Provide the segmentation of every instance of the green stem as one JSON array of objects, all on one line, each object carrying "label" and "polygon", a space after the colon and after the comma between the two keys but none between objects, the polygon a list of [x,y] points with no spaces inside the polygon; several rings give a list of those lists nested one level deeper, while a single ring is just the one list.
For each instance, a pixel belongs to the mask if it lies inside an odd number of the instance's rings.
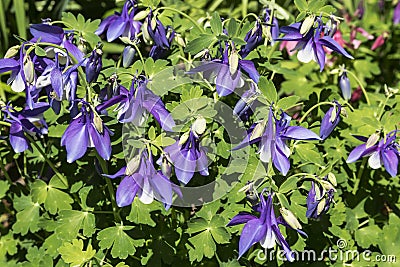
[{"label": "green stem", "polygon": [[381,120],[381,118],[384,112],[384,110],[388,100],[391,96],[392,95],[388,95],[385,100],[385,102],[384,102],[377,118],[379,119],[377,120]]},{"label": "green stem", "polygon": [[205,33],[205,30],[191,17],[183,12],[178,10],[174,8],[168,7],[161,7],[156,10],[168,10],[173,11],[183,16],[192,22],[192,24],[198,28],[201,32],[201,33]]},{"label": "green stem", "polygon": [[333,106],[337,105],[335,103],[331,102],[321,102],[316,104],[308,110],[307,111],[302,117],[299,121],[299,124],[301,124],[306,117],[311,113],[311,111],[318,107],[322,105],[326,105],[328,104]]},{"label": "green stem", "polygon": [[[105,178],[106,182],[108,190],[108,191],[110,195],[113,211],[114,218],[118,223],[121,222],[122,222],[122,220],[118,211],[118,207],[116,202],[114,189],[111,181],[109,178]],[[96,150],[96,158],[97,158],[99,162],[103,173],[106,174],[108,173],[108,169],[105,161],[98,153]]]},{"label": "green stem", "polygon": [[29,134],[25,134],[25,135],[29,140],[31,144],[33,144],[38,151],[43,157],[47,163],[56,174],[65,186],[68,186],[68,182],[66,178],[61,174],[53,163],[47,156],[46,154],[35,141]]},{"label": "green stem", "polygon": [[242,17],[245,17],[247,15],[248,1],[249,0],[242,0]]},{"label": "green stem", "polygon": [[0,125],[2,125],[10,127],[12,125],[9,123],[4,121],[0,121]]},{"label": "green stem", "polygon": [[359,170],[357,176],[352,193],[354,196],[357,193],[361,179],[361,177],[362,177],[365,166],[367,163],[367,159],[365,156],[363,159]]},{"label": "green stem", "polygon": [[0,167],[2,171],[3,172],[5,177],[10,184],[13,184],[13,182],[6,169],[3,163],[2,157],[0,160]]},{"label": "green stem", "polygon": [[145,62],[141,52],[137,45],[134,43],[131,44],[135,47],[135,48],[138,54],[143,65],[143,69],[144,68]]},{"label": "green stem", "polygon": [[347,73],[351,74],[356,81],[359,85],[361,88],[366,99],[367,104],[370,106],[370,101],[367,93],[365,88],[364,87],[362,83],[358,78],[353,72],[347,70]]}]

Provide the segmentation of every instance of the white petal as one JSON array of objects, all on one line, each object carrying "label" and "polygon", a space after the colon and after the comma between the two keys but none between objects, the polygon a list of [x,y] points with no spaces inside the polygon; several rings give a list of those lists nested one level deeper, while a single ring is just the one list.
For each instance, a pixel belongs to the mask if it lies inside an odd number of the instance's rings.
[{"label": "white petal", "polygon": [[14,80],[11,84],[11,87],[13,91],[17,92],[21,92],[25,90],[25,84],[22,77],[21,73],[20,71]]},{"label": "white petal", "polygon": [[142,203],[147,204],[148,204],[152,203],[154,199],[154,195],[153,190],[150,184],[149,183],[148,179],[144,178],[143,188],[140,189],[139,195],[139,199]]},{"label": "white petal", "polygon": [[273,232],[271,227],[269,227],[266,234],[260,242],[261,246],[264,248],[274,248],[276,242],[276,238],[274,233]]},{"label": "white petal", "polygon": [[369,165],[372,169],[376,169],[380,168],[382,164],[380,156],[380,154],[379,152],[375,152],[369,157],[368,161]]},{"label": "white petal", "polygon": [[313,48],[311,44],[311,40],[310,40],[305,47],[298,52],[297,57],[299,61],[304,63],[308,63],[312,60],[316,61],[315,58],[315,54]]}]

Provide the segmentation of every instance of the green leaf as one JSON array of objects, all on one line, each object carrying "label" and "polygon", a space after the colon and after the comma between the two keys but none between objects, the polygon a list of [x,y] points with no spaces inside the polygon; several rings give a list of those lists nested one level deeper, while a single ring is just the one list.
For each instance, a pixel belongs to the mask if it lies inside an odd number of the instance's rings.
[{"label": "green leaf", "polygon": [[227,30],[230,37],[235,37],[236,35],[237,30],[238,28],[238,24],[234,18],[230,18],[228,23]]},{"label": "green leaf", "polygon": [[82,229],[85,236],[90,237],[95,231],[95,219],[94,214],[88,212],[73,210],[60,210],[57,222],[59,226],[55,230],[56,234],[62,239],[67,240],[71,240],[77,237],[80,230]]},{"label": "green leaf", "polygon": [[274,83],[270,80],[263,76],[261,76],[258,84],[259,88],[262,93],[270,103],[276,103],[277,99],[277,92]]},{"label": "green leaf", "polygon": [[93,33],[95,32],[98,27],[100,23],[99,19],[92,21],[89,19],[85,21],[85,19],[80,13],[76,18],[72,13],[68,12],[68,13],[63,12],[62,15],[62,21],[64,21],[68,29],[72,29],[78,32],[79,36],[86,40],[90,45],[91,47],[95,47],[96,44],[101,41],[100,37]]},{"label": "green leaf", "polygon": [[0,180],[0,198],[2,198],[6,196],[6,194],[10,187],[10,185],[8,181]]},{"label": "green leaf", "polygon": [[185,52],[188,52],[192,54],[196,54],[202,50],[208,48],[210,45],[211,44],[218,40],[217,39],[214,35],[210,34],[201,34],[201,35],[188,43],[185,49]]},{"label": "green leaf", "polygon": [[191,234],[206,230],[208,228],[209,224],[209,222],[203,218],[199,217],[201,218],[195,218],[191,220],[188,224],[188,229],[185,231],[190,234]]},{"label": "green leaf", "polygon": [[152,220],[151,215],[151,211],[158,210],[159,210],[159,205],[155,201],[150,204],[143,204],[140,200],[136,199],[136,200],[132,202],[131,209],[131,210],[128,216],[127,215],[127,220],[137,224],[144,224],[149,225],[154,227],[157,224]]},{"label": "green leaf", "polygon": [[277,196],[279,201],[283,207],[284,207],[291,210],[291,208],[287,199],[285,195],[281,193],[276,193],[276,197]]},{"label": "green leaf", "polygon": [[6,235],[1,236],[0,241],[0,260],[3,259],[5,259],[6,254],[10,255],[14,255],[17,253],[18,249],[17,250],[18,241],[14,239],[12,232],[10,232]]},{"label": "green leaf", "polygon": [[291,108],[297,105],[299,100],[300,100],[300,97],[295,95],[293,95],[291,96],[285,97],[280,99],[277,104],[278,109],[281,109],[286,110]]},{"label": "green leaf", "polygon": [[14,202],[14,206],[17,211],[20,211],[16,215],[16,221],[13,227],[14,233],[19,233],[25,236],[29,231],[33,233],[40,229],[38,225],[39,221],[39,216],[40,204],[36,202],[36,203],[32,202],[31,196],[27,196],[21,195],[23,196],[15,198]]},{"label": "green leaf", "polygon": [[195,247],[193,247],[188,244],[186,244],[187,249],[188,247],[189,253],[189,258],[191,262],[195,261],[196,260],[200,262],[203,258],[204,256],[208,258],[212,258],[213,257],[216,250],[216,246],[211,234],[212,233],[208,230],[202,232],[201,233],[190,238],[187,240]]},{"label": "green leaf", "polygon": [[298,178],[296,177],[290,177],[284,181],[279,188],[279,192],[282,193],[286,193],[297,188],[297,184]]},{"label": "green leaf", "polygon": [[358,229],[355,233],[355,239],[360,246],[365,249],[369,248],[372,245],[378,245],[379,235],[381,233],[381,229],[376,225],[369,225],[369,226]]},{"label": "green leaf", "polygon": [[308,9],[308,5],[306,0],[294,0],[294,4],[295,4],[299,11],[306,11]]},{"label": "green leaf", "polygon": [[93,249],[91,244],[87,245],[87,250],[83,250],[83,241],[80,239],[75,239],[70,243],[64,243],[58,250],[61,255],[62,259],[67,263],[69,263],[73,266],[81,266],[85,263],[87,262],[95,255],[96,251],[94,250]]},{"label": "green leaf", "polygon": [[158,135],[156,139],[152,141],[152,144],[159,146],[164,147],[174,144],[176,141],[175,139],[166,136],[166,133],[161,133],[163,134]]},{"label": "green leaf", "polygon": [[35,54],[38,56],[42,57],[46,56],[46,51],[42,48],[40,46],[36,45],[35,48]]},{"label": "green leaf", "polygon": [[113,226],[115,227],[110,227],[103,230],[98,233],[97,239],[100,240],[99,245],[101,249],[108,249],[112,247],[111,252],[112,257],[116,258],[125,259],[130,255],[134,255],[136,251],[136,247],[144,246],[144,240],[142,239],[135,240],[127,234],[126,235],[125,230],[130,230],[134,228],[130,226]]},{"label": "green leaf", "polygon": [[155,140],[156,136],[155,129],[153,126],[151,126],[148,131],[148,136],[150,140]]},{"label": "green leaf", "polygon": [[214,12],[210,21],[211,28],[213,33],[218,36],[219,35],[221,34],[223,29],[221,19],[218,13],[219,12]]}]

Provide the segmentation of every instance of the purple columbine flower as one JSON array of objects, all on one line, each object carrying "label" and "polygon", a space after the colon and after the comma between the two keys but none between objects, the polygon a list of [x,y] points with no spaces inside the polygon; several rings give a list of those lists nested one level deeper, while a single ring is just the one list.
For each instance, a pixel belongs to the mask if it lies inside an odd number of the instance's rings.
[{"label": "purple columbine flower", "polygon": [[291,262],[295,260],[293,253],[278,226],[278,222],[274,211],[272,197],[273,199],[273,193],[269,193],[266,201],[264,197],[264,190],[260,195],[260,203],[256,209],[260,213],[259,217],[246,212],[242,212],[232,218],[232,219],[227,226],[232,226],[245,223],[239,241],[239,258],[252,246],[256,243],[259,242],[263,248],[267,249],[270,248],[274,248],[276,243],[277,243],[283,247],[286,258]]},{"label": "purple columbine flower", "polygon": [[131,86],[130,91],[122,86],[119,87],[120,94],[112,98],[95,108],[100,112],[115,104],[119,103],[117,108],[118,112],[117,119],[121,122],[126,123],[131,122],[138,126],[141,126],[145,120],[146,111],[152,114],[163,129],[167,131],[173,131],[175,123],[170,113],[166,109],[160,97],[156,95],[150,90],[147,87],[147,80],[134,79]]},{"label": "purple columbine flower", "polygon": [[85,70],[86,76],[87,83],[96,82],[102,68],[102,56],[103,52],[101,48],[101,45],[100,45],[94,49],[91,54],[86,64],[86,68]]},{"label": "purple columbine flower", "polygon": [[317,183],[313,181],[311,183],[311,188],[308,194],[307,199],[307,209],[306,214],[307,218],[311,218],[318,219],[329,210],[331,203],[332,203],[335,190],[325,178],[322,182],[327,185],[327,190],[321,183]]},{"label": "purple columbine flower", "polygon": [[105,125],[97,113],[88,103],[81,101],[82,104],[81,111],[76,117],[72,119],[61,139],[61,145],[66,147],[67,155],[67,162],[71,163],[84,155],[88,147],[94,147],[103,159],[108,160],[111,155],[111,151],[110,134],[113,134]]},{"label": "purple columbine flower", "polygon": [[393,23],[396,25],[400,23],[400,1],[395,7],[393,17]]},{"label": "purple columbine flower", "polygon": [[249,84],[249,89],[244,92],[241,97],[236,104],[233,110],[233,114],[237,115],[242,121],[247,121],[249,118],[253,113],[253,107],[255,102],[257,98],[260,93],[256,90],[254,82]]},{"label": "purple columbine flower", "polygon": [[99,28],[95,32],[95,34],[100,35],[105,32],[106,32],[108,42],[112,42],[119,37],[126,37],[130,39],[135,38],[140,31],[142,23],[133,19],[137,10],[135,6],[137,2],[132,0],[127,0],[124,5],[121,13],[115,12],[115,14],[110,16],[106,18],[100,23]]},{"label": "purple columbine flower", "polygon": [[242,73],[243,72],[247,73],[252,80],[257,84],[260,76],[252,61],[249,60],[239,59],[239,56],[237,52],[233,50],[231,51],[231,55],[229,55],[229,45],[227,42],[225,45],[225,50],[222,52],[221,50],[222,59],[215,59],[209,62],[205,62],[205,63],[187,72],[189,74],[194,74],[199,72],[203,72],[203,76],[208,80],[216,84],[216,90],[219,96],[226,96],[232,93],[237,88],[242,87],[245,83]]},{"label": "purple columbine flower", "polygon": [[256,21],[254,28],[249,31],[246,35],[244,39],[245,42],[246,40],[246,45],[242,45],[242,46],[239,52],[241,58],[244,58],[259,45],[263,42],[262,36],[263,32],[262,31],[262,27],[259,21]]},{"label": "purple columbine flower", "polygon": [[284,175],[286,175],[290,168],[290,163],[289,158],[290,154],[290,150],[286,143],[289,140],[321,140],[321,138],[313,132],[300,126],[290,126],[291,117],[282,111],[279,121],[273,115],[272,105],[268,115],[268,120],[264,120],[260,122],[253,124],[247,132],[247,136],[245,138],[239,145],[233,149],[236,150],[252,144],[258,143],[259,145],[260,160],[265,163],[272,161],[275,167]]},{"label": "purple columbine flower", "polygon": [[[270,36],[269,38],[272,45],[273,45],[278,38],[280,33],[278,21],[276,17],[273,17],[272,21],[272,25],[270,29]],[[270,23],[270,13],[271,13],[269,9],[265,9],[265,23]]]},{"label": "purple columbine flower", "polygon": [[154,42],[155,45],[159,47],[164,48],[166,49],[170,47],[170,43],[167,38],[167,30],[161,22],[160,20],[153,16],[153,14],[151,10],[146,19],[147,28],[145,29]]},{"label": "purple columbine flower", "polygon": [[332,101],[335,105],[331,107],[330,108],[325,115],[322,120],[320,128],[320,136],[323,140],[327,138],[331,133],[340,121],[340,116],[342,107],[341,106],[337,101]]},{"label": "purple columbine flower", "polygon": [[363,157],[369,156],[368,162],[369,166],[373,169],[379,169],[383,164],[387,172],[394,178],[397,174],[398,170],[398,166],[400,154],[399,150],[400,146],[398,142],[396,142],[397,134],[398,130],[394,130],[387,134],[385,138],[384,138],[378,142],[379,137],[377,134],[373,134],[370,138],[368,138],[361,136],[354,136],[358,139],[366,143],[361,145],[360,145],[353,149],[348,158],[346,162],[348,163],[352,163]]},{"label": "purple columbine flower", "polygon": [[[37,42],[37,41],[50,43],[58,45],[63,48],[75,58],[77,62],[84,62],[84,53],[73,43],[74,33],[72,32],[64,31],[61,27],[50,25],[47,23],[42,23],[40,24],[32,24],[30,27],[30,31],[33,36],[30,42]],[[69,56],[66,52],[53,47],[49,47],[45,49],[48,53],[50,50],[54,50],[56,54],[57,52],[65,56]]]},{"label": "purple columbine flower", "polygon": [[160,171],[155,170],[153,163],[152,155],[148,154],[147,150],[143,150],[139,155],[135,156],[128,164],[113,175],[103,175],[109,178],[124,177],[117,188],[116,197],[117,206],[122,207],[130,205],[133,201],[136,195],[138,195],[139,200],[145,204],[149,204],[155,199],[161,199],[164,204],[166,209],[169,209],[172,203],[173,191],[175,191],[178,195],[182,197],[181,193],[178,187],[171,183],[169,179]]},{"label": "purple columbine flower", "polygon": [[203,147],[201,146],[200,141],[201,136],[204,132],[206,127],[206,122],[204,118],[198,118],[192,126],[189,132],[186,133],[175,143],[165,148],[164,150],[174,167],[176,176],[181,183],[185,185],[190,182],[195,172],[199,172],[203,176],[209,176],[208,167],[208,161],[206,153],[208,151]]},{"label": "purple columbine flower", "polygon": [[341,75],[339,75],[338,81],[340,89],[341,89],[342,95],[345,100],[349,100],[351,97],[351,87],[349,78],[347,76],[347,72],[344,70]]},{"label": "purple columbine flower", "polygon": [[[324,70],[326,56],[325,55],[326,53],[323,46],[343,55],[348,58],[353,59],[353,57],[336,42],[332,37],[328,36],[320,36],[323,31],[323,26],[321,18],[316,18],[317,27],[313,27],[315,22],[309,25],[309,29],[303,34],[301,33],[302,29],[302,23],[300,22],[295,23],[288,26],[281,27],[280,32],[285,34],[285,36],[277,40],[290,41],[296,41],[298,42],[294,50],[299,50],[297,56],[299,60],[304,63],[308,63],[312,60],[316,61],[320,66],[320,71]],[[305,20],[303,23],[308,23],[310,22]]]},{"label": "purple columbine flower", "polygon": [[46,103],[36,103],[32,109],[25,107],[22,111],[18,112],[8,105],[6,105],[1,111],[5,114],[4,120],[11,123],[9,135],[10,142],[13,149],[16,153],[22,152],[30,148],[29,141],[25,136],[24,133],[29,134],[35,136],[41,136],[47,133],[47,124],[43,118],[43,114],[50,106]]},{"label": "purple columbine flower", "polygon": [[[169,48],[175,36],[175,31],[171,29],[169,32],[169,36],[167,39],[169,46],[168,44],[168,48],[163,47],[156,44],[153,45],[149,53],[149,56],[156,60],[157,59],[166,58],[168,55],[170,50]],[[167,27],[167,32],[170,28],[171,27]]]}]

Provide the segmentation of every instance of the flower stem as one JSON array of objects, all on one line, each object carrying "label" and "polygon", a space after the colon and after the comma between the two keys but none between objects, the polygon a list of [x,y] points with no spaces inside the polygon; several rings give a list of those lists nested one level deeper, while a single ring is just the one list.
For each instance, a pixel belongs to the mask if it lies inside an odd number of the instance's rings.
[{"label": "flower stem", "polygon": [[299,121],[299,123],[302,123],[305,118],[311,113],[311,111],[318,107],[322,105],[328,105],[328,104],[333,106],[337,105],[335,103],[331,102],[322,102],[318,103],[313,106],[308,110],[307,111],[302,117]]},{"label": "flower stem", "polygon": [[143,65],[143,69],[145,65],[145,62],[141,52],[137,45],[134,43],[131,44],[135,47],[135,48],[138,54]]},{"label": "flower stem", "polygon": [[370,106],[370,101],[367,93],[365,88],[364,87],[362,83],[358,78],[353,72],[347,70],[347,73],[351,74],[356,81],[359,85],[361,88],[366,99],[367,104]]},{"label": "flower stem", "polygon": [[59,172],[57,168],[52,161],[48,158],[46,154],[41,148],[29,134],[25,134],[28,140],[29,138],[30,143],[32,143],[38,151],[43,157],[47,163],[50,167],[55,173],[59,178],[65,186],[68,186],[68,182],[66,178]]},{"label": "flower stem", "polygon": [[201,33],[205,33],[205,31],[193,18],[181,11],[171,7],[161,7],[156,10],[168,10],[173,11],[183,16],[192,22],[192,24],[198,28],[201,32]]},{"label": "flower stem", "polygon": [[364,171],[365,166],[367,163],[367,159],[365,156],[362,161],[362,163],[358,172],[357,175],[356,179],[352,193],[354,196],[357,193],[361,179],[362,176]]},{"label": "flower stem", "polygon": [[[108,190],[108,191],[110,195],[113,211],[114,218],[118,223],[123,221],[122,220],[118,211],[118,207],[116,202],[114,189],[111,180],[108,178],[106,178],[106,182]],[[98,153],[96,150],[96,157],[98,160],[101,167],[103,173],[106,174],[108,173],[108,169],[105,161]]]}]

